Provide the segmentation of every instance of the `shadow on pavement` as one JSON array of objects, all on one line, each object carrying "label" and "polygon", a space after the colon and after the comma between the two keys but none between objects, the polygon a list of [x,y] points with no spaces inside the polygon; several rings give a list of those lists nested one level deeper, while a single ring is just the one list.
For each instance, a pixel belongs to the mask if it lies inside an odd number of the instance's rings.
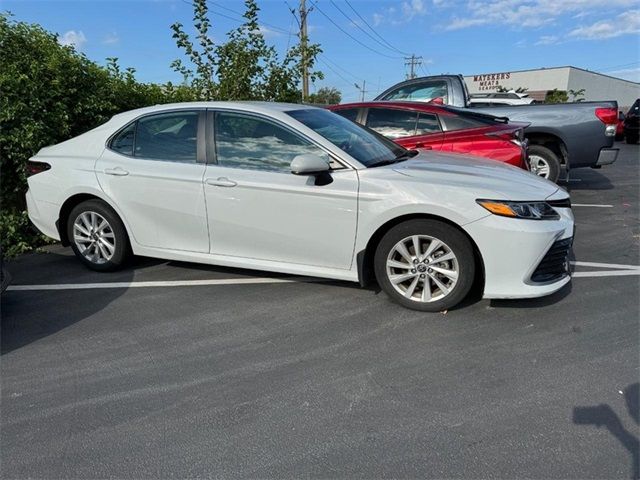
[{"label": "shadow on pavement", "polygon": [[[632,462],[631,469],[633,480],[640,478],[640,440],[625,428],[620,418],[608,404],[599,404],[601,405],[582,407],[574,407],[573,412],[573,423],[577,425],[592,425],[598,427],[605,427],[623,446],[630,453]],[[640,404],[639,400],[640,392],[640,383],[635,383],[626,387],[624,393],[628,414],[636,424],[639,424],[639,416]]]},{"label": "shadow on pavement", "polygon": [[559,182],[559,185],[569,191],[586,190],[594,191],[603,190],[610,190],[614,188],[614,186],[611,182],[608,177],[600,173],[599,169],[581,168],[580,169],[572,170],[569,175],[569,182],[564,179]]},{"label": "shadow on pavement", "polygon": [[[55,333],[98,312],[126,292],[126,288],[91,290],[52,290],[30,291],[6,291],[1,296],[0,344],[0,354],[5,354]],[[37,253],[25,255],[14,261],[8,263],[7,267],[13,276],[12,285],[80,283],[107,282],[127,282],[133,279],[135,269],[148,264],[148,259],[137,259],[133,266],[121,271],[110,273],[99,273],[88,270],[72,255],[59,253],[56,248],[56,253]],[[67,305],[64,309],[59,308],[60,304]]]},{"label": "shadow on pavement", "polygon": [[549,306],[559,302],[570,294],[572,290],[572,282],[570,282],[558,291],[550,295],[542,297],[527,299],[494,299],[490,300],[490,306],[496,308],[537,308]]}]

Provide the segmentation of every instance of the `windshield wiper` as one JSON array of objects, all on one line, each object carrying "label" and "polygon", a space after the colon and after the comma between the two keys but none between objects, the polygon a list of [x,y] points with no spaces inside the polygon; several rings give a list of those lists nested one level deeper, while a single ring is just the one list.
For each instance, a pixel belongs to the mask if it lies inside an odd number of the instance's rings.
[{"label": "windshield wiper", "polygon": [[415,156],[419,153],[417,150],[407,150],[401,152],[395,157],[392,159],[382,160],[369,165],[368,164],[368,168],[383,166],[401,162],[406,160]]}]

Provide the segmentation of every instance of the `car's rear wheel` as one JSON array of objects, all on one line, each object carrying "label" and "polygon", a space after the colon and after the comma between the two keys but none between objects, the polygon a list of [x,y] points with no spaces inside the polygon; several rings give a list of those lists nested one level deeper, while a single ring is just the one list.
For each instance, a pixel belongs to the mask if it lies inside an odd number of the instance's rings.
[{"label": "car's rear wheel", "polygon": [[531,145],[528,149],[528,156],[531,172],[542,177],[554,182],[557,182],[560,172],[560,161],[555,153],[546,147],[539,145]]},{"label": "car's rear wheel", "polygon": [[629,144],[637,144],[639,140],[639,136],[638,135],[626,134],[625,137],[626,143]]},{"label": "car's rear wheel", "polygon": [[405,222],[392,228],[383,236],[376,250],[374,264],[376,277],[380,286],[392,300],[404,306],[415,310],[436,312],[451,308],[460,302],[468,293],[473,283],[475,271],[475,262],[472,246],[466,236],[455,227],[439,221],[418,219]]},{"label": "car's rear wheel", "polygon": [[70,213],[67,224],[67,233],[69,241],[74,252],[81,262],[91,269],[98,271],[111,271],[120,268],[127,258],[129,250],[129,243],[125,227],[115,211],[101,200],[88,200],[74,207]]}]

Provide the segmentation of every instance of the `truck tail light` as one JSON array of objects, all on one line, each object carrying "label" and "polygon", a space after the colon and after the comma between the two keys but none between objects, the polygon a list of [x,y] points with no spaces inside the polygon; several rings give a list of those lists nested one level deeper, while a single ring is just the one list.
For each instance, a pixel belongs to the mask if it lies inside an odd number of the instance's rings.
[{"label": "truck tail light", "polygon": [[48,170],[52,167],[49,163],[28,160],[26,169],[27,171],[27,176],[29,177]]},{"label": "truck tail light", "polygon": [[595,113],[596,117],[606,125],[616,124],[618,115],[616,109],[617,108],[609,107],[607,108],[596,108]]}]

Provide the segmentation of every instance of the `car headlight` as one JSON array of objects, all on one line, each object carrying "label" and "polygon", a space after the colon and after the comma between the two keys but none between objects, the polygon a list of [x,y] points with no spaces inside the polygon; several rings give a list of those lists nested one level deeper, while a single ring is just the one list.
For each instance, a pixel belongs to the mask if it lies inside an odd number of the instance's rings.
[{"label": "car headlight", "polygon": [[491,213],[497,215],[515,218],[537,220],[558,220],[560,217],[557,211],[546,202],[518,202],[478,199],[476,202]]}]

